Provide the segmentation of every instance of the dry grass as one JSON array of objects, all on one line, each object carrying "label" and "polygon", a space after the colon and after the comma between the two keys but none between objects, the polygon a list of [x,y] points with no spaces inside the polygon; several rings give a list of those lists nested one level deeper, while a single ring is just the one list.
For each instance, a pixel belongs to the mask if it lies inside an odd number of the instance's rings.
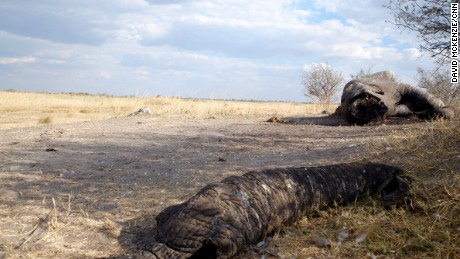
[{"label": "dry grass", "polygon": [[[391,135],[382,141],[369,143],[366,150],[369,157],[363,159],[384,162],[400,166],[413,180],[412,192],[413,198],[410,208],[395,208],[386,211],[375,197],[367,196],[353,204],[344,207],[338,206],[305,218],[297,226],[285,229],[273,239],[280,247],[280,254],[299,258],[318,257],[355,258],[460,258],[460,121],[441,121],[428,123],[426,128]],[[282,235],[286,238],[276,238]],[[328,248],[319,248],[324,245]]]},{"label": "dry grass", "polygon": [[52,117],[48,116],[44,117],[39,118],[38,123],[39,124],[51,124],[53,120]]},{"label": "dry grass", "polygon": [[401,135],[392,135],[384,142],[369,147],[375,155],[387,158],[393,164],[400,165],[413,180],[413,207],[413,211],[399,210],[394,210],[386,223],[391,227],[384,232],[384,239],[400,245],[396,249],[408,255],[420,255],[417,257],[434,258],[460,258],[460,125],[459,121],[450,121],[440,120],[427,125],[426,129],[415,131],[408,131]]},{"label": "dry grass", "polygon": [[[173,97],[119,97],[100,95],[72,94],[55,94],[20,92],[0,92],[0,128],[12,128],[34,126],[38,124],[59,124],[75,122],[99,120],[124,116],[136,111],[141,108],[146,106],[150,108],[154,116],[180,116],[188,118],[199,118],[243,116],[295,116],[320,113],[324,109],[321,105],[281,102],[226,101],[222,100],[188,99]],[[330,106],[328,110],[334,110],[336,106]]]},{"label": "dry grass", "polygon": [[[274,236],[266,251],[280,256],[302,258],[460,258],[460,121],[440,121],[427,124],[424,129],[414,129],[396,133],[390,136],[368,144],[363,159],[390,163],[402,167],[413,180],[413,208],[384,210],[375,197],[367,196],[350,205],[334,207],[308,216],[293,227],[286,227]],[[93,214],[90,218],[85,210],[75,205],[72,193],[49,198],[37,182],[49,182],[53,176],[47,176],[38,171],[25,174],[1,172],[0,183],[0,194],[2,198],[0,204],[0,230],[5,240],[16,240],[15,233],[21,233],[21,238],[29,236],[36,226],[38,219],[51,215],[49,221],[51,225],[40,244],[26,243],[27,254],[11,245],[0,246],[0,258],[7,254],[12,258],[43,258],[90,257],[100,257],[123,252],[116,242],[122,230],[115,222],[128,222],[137,211],[126,211],[117,218],[111,218],[104,214]],[[99,120],[126,115],[148,105],[156,116],[181,116],[189,118],[228,117],[237,116],[294,116],[319,113],[323,108],[314,105],[274,102],[252,102],[184,99],[169,97],[151,97],[145,98],[94,96],[89,95],[22,93],[0,92],[0,128],[35,126],[39,123],[50,123],[57,124],[88,120]],[[29,192],[15,192],[8,188],[17,182],[31,182],[33,187]],[[33,203],[15,206],[16,197],[23,197],[24,202],[35,199],[43,200],[40,207]],[[120,190],[108,190],[111,186],[105,186],[104,195],[118,197]],[[135,197],[124,201],[133,204],[142,200]]]},{"label": "dry grass", "polygon": [[[0,258],[100,258],[110,253],[117,254],[121,253],[116,237],[120,235],[121,228],[114,219],[110,218],[106,215],[95,215],[87,212],[72,201],[76,198],[73,194],[60,194],[54,193],[55,197],[43,192],[41,181],[48,181],[52,179],[39,172],[18,173],[2,172],[0,179],[0,233]],[[29,182],[37,187],[20,191],[14,191],[7,187],[12,186],[18,182]],[[5,194],[9,194],[6,198]]]}]

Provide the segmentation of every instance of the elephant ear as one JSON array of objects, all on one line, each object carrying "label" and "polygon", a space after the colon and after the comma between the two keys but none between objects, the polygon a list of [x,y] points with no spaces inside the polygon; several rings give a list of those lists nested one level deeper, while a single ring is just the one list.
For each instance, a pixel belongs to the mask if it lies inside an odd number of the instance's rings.
[{"label": "elephant ear", "polygon": [[410,177],[406,176],[398,176],[391,178],[386,181],[378,188],[377,193],[380,197],[380,201],[383,207],[387,209],[394,207],[404,207],[411,203],[410,196],[411,198],[410,186],[412,181]]}]

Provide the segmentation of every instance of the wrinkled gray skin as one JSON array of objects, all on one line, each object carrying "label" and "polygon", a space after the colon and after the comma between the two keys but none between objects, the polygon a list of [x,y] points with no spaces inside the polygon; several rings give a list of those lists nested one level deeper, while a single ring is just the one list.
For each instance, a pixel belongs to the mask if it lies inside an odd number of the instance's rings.
[{"label": "wrinkled gray skin", "polygon": [[351,123],[362,124],[366,124],[372,121],[379,121],[389,117],[405,117],[415,115],[423,119],[430,119],[442,117],[449,119],[455,117],[455,108],[447,106],[439,99],[425,92],[419,88],[414,87],[407,84],[398,83],[392,73],[387,71],[383,71],[358,79],[348,82],[344,88],[341,99],[341,106],[337,109],[336,114],[344,118]]},{"label": "wrinkled gray skin", "polygon": [[394,199],[400,200],[408,191],[408,185],[404,184],[399,176],[401,169],[392,166],[373,163],[352,163],[326,166],[276,169],[249,172],[241,176],[234,176],[225,179],[221,182],[208,185],[184,203],[173,206],[167,208],[156,217],[157,225],[156,242],[149,251],[142,251],[137,258],[227,258],[233,256],[249,245],[257,243],[282,225],[291,224],[299,219],[304,215],[332,204],[352,201],[367,192],[380,193],[382,202],[390,207]]}]

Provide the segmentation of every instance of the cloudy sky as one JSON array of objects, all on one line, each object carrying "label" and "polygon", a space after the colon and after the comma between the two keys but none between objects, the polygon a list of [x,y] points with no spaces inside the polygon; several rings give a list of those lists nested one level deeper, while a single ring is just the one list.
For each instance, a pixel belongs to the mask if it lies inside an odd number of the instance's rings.
[{"label": "cloudy sky", "polygon": [[361,68],[370,68],[374,71],[393,70],[403,81],[414,84],[417,65],[430,70],[433,66],[427,55],[421,55],[415,36],[401,31],[387,21],[392,19],[392,14],[382,6],[388,1],[362,0],[270,0],[100,0],[96,1],[30,0],[1,0],[0,5],[0,90],[13,89],[25,91],[75,92],[104,93],[118,95],[154,95],[208,98],[299,101],[305,101],[300,80],[304,70],[313,64],[326,62],[335,69],[341,71],[346,81]]}]

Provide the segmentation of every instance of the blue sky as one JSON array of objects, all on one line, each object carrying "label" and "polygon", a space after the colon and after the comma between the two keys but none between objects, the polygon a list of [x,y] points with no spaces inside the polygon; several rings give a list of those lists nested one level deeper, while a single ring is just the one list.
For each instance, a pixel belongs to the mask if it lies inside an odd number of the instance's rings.
[{"label": "blue sky", "polygon": [[416,37],[408,32],[402,32],[393,25],[384,21],[393,19],[391,13],[382,6],[387,1],[343,0],[316,1],[282,0],[265,1],[261,0],[103,0],[96,1],[28,0],[2,0],[0,4],[0,89],[13,89],[25,91],[75,92],[104,93],[116,95],[156,95],[207,98],[295,101],[305,101],[300,80],[304,70],[316,63],[327,63],[343,74],[345,81],[362,68],[370,68],[374,71],[391,70],[403,81],[414,85],[417,65],[426,69],[434,68],[428,55],[421,55]]}]

